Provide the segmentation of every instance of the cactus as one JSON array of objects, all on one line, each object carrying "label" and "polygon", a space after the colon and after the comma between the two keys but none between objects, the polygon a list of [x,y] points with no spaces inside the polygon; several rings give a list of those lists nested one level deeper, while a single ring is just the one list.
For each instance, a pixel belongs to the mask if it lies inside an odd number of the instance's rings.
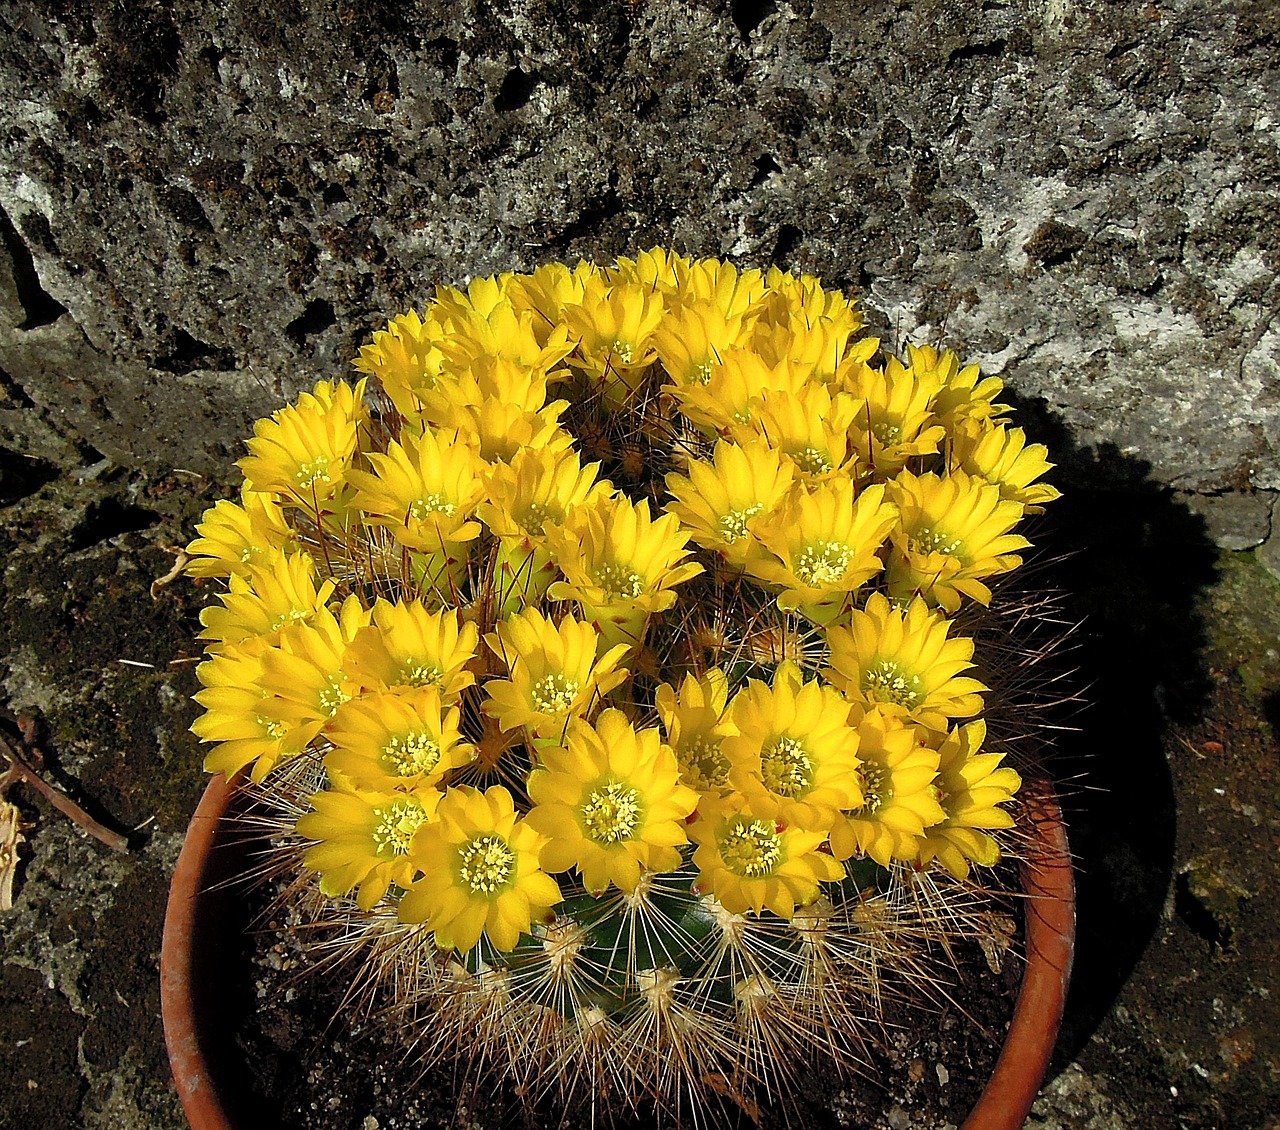
[{"label": "cactus", "polygon": [[784,1098],[802,1067],[857,1068],[903,996],[930,996],[950,940],[978,933],[986,900],[970,869],[992,867],[1016,837],[1018,774],[986,745],[985,685],[971,674],[993,580],[1021,565],[1019,521],[1054,498],[1043,448],[1008,426],[998,381],[928,347],[883,360],[852,301],[811,279],[653,251],[605,267],[553,265],[440,290],[424,312],[397,316],[358,355],[359,382],[326,381],[254,426],[241,501],[213,506],[190,548],[193,575],[226,578],[226,592],[203,615],[199,737],[212,744],[207,769],[247,775],[323,951],[354,963],[353,990],[424,1062],[459,1056],[524,1097],[697,1116],[719,1099],[747,1108]]}]

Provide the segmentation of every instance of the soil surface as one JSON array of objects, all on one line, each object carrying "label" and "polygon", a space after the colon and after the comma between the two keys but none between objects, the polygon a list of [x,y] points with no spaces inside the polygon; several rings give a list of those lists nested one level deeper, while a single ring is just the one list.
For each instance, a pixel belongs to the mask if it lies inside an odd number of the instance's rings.
[{"label": "soil surface", "polygon": [[[1049,526],[1033,534],[1047,557],[1069,546],[1075,554],[1045,578],[1070,589],[1082,625],[1074,655],[1091,702],[1062,740],[1057,770],[1068,782],[1068,818],[1080,876],[1080,942],[1073,993],[1056,1060],[1028,1126],[1095,1130],[1141,1126],[1195,1130],[1275,1130],[1280,1059],[1280,1001],[1274,923],[1280,919],[1280,765],[1275,734],[1280,721],[1280,586],[1251,553],[1220,553],[1206,540],[1203,524],[1131,461],[1113,452],[1079,451],[1041,427],[1063,464],[1054,480],[1068,492]],[[1,598],[0,685],[8,741],[19,742],[18,719],[32,721],[45,777],[129,842],[124,854],[105,847],[23,783],[7,790],[26,820],[12,910],[3,913],[4,944],[0,980],[0,1125],[179,1130],[184,1124],[168,1075],[158,1011],[157,962],[167,878],[203,782],[192,723],[196,618],[211,590],[186,579],[152,587],[169,571],[199,512],[227,486],[183,474],[154,479],[99,463],[73,476],[16,484],[0,509]],[[922,1127],[905,1105],[885,1125]]]}]

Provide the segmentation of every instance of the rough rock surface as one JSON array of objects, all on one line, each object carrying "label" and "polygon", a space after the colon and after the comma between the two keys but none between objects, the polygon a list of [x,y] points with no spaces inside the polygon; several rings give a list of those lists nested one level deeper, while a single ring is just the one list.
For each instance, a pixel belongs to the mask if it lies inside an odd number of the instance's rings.
[{"label": "rough rock surface", "polygon": [[[434,284],[557,258],[608,257],[654,243],[809,271],[861,293],[886,339],[946,342],[1004,377],[1032,408],[1061,461],[1082,590],[1093,592],[1082,667],[1096,681],[1084,738],[1086,784],[1070,815],[1082,866],[1082,953],[1059,1061],[1030,1125],[1076,1130],[1138,1125],[1272,1130],[1279,1061],[1274,924],[1280,911],[1276,581],[1280,564],[1280,12],[1273,0],[999,0],[844,4],[835,0],[524,0],[427,4],[372,0],[279,0],[270,6],[157,0],[0,3],[0,598],[0,697],[5,713],[38,718],[52,777],[132,840],[130,856],[108,855],[23,786],[11,790],[29,824],[0,970],[0,1124],[168,1130],[182,1125],[165,1070],[156,1009],[155,958],[166,876],[201,782],[191,722],[189,648],[202,592],[186,583],[149,593],[227,470],[250,421],[320,375],[342,374],[357,344],[387,315],[420,301]],[[1243,554],[1222,556],[1216,587],[1206,536]]]}]

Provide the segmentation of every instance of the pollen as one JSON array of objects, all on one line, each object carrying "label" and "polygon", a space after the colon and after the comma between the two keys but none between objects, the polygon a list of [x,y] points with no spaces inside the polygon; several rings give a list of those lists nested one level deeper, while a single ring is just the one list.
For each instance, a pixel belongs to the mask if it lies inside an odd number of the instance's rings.
[{"label": "pollen", "polygon": [[319,705],[331,718],[341,705],[350,699],[350,695],[343,690],[341,676],[332,676],[325,687],[321,690],[317,700]]},{"label": "pollen", "polygon": [[641,810],[637,790],[619,782],[613,782],[593,791],[581,809],[582,824],[587,835],[597,843],[614,844],[631,838],[641,818]]},{"label": "pollen", "polygon": [[427,815],[423,808],[407,800],[402,800],[374,809],[376,822],[372,835],[376,853],[384,859],[407,855],[414,835],[425,820]]},{"label": "pollen", "polygon": [[301,489],[308,490],[317,484],[328,484],[332,481],[329,472],[329,458],[322,456],[318,456],[313,460],[299,464],[295,474],[295,481]]},{"label": "pollen", "polygon": [[734,821],[720,838],[720,853],[727,868],[741,877],[757,878],[769,875],[782,859],[781,837],[771,821],[741,818]]},{"label": "pollen", "polygon": [[801,583],[812,588],[819,588],[836,584],[841,581],[853,556],[853,550],[845,543],[821,540],[807,546],[794,562],[793,571]]},{"label": "pollen", "polygon": [[803,471],[816,475],[826,474],[833,469],[834,464],[828,452],[812,447],[807,447],[798,451],[790,453],[795,462]]},{"label": "pollen", "polygon": [[629,364],[633,361],[634,352],[632,344],[619,340],[615,340],[610,347],[610,352],[614,358],[624,364]]},{"label": "pollen", "polygon": [[644,589],[644,580],[638,572],[626,566],[607,562],[596,570],[592,579],[612,599],[633,599],[640,596]]},{"label": "pollen", "polygon": [[391,737],[382,749],[382,760],[400,776],[409,776],[431,773],[440,761],[440,745],[425,731],[417,731]]},{"label": "pollen", "polygon": [[270,738],[278,740],[284,737],[287,732],[287,728],[282,722],[259,715],[255,717],[255,721]]},{"label": "pollen", "polygon": [[457,508],[455,503],[449,500],[439,493],[433,493],[421,497],[412,502],[409,508],[409,513],[412,518],[418,521],[424,521],[434,514],[442,514],[447,517],[452,517]]},{"label": "pollen", "polygon": [[492,895],[506,885],[514,869],[515,855],[505,840],[496,835],[484,835],[471,840],[459,848],[457,855],[459,880],[467,886],[473,895]]},{"label": "pollen", "polygon": [[690,785],[701,792],[720,789],[727,784],[730,762],[723,750],[722,743],[700,735],[676,751],[683,775]]},{"label": "pollen", "polygon": [[757,502],[744,508],[732,511],[720,517],[717,529],[724,541],[729,542],[736,541],[746,536],[748,531],[747,526],[750,519],[763,510],[763,503]]},{"label": "pollen", "polygon": [[400,670],[400,684],[414,687],[441,686],[443,675],[440,665],[415,662],[411,661],[403,664]]},{"label": "pollen", "polygon": [[863,675],[861,685],[863,693],[874,701],[899,705],[911,710],[924,700],[920,687],[920,680],[918,676],[906,674],[895,662],[882,659],[872,664]]},{"label": "pollen", "polygon": [[869,764],[861,764],[856,772],[863,797],[863,804],[857,811],[859,815],[868,816],[873,814],[892,798],[892,787],[887,775],[882,768]]},{"label": "pollen", "polygon": [[580,682],[559,674],[551,674],[533,683],[531,690],[531,699],[536,710],[548,714],[558,714],[570,709],[578,696],[581,689]]},{"label": "pollen", "polygon": [[777,795],[793,798],[806,792],[812,784],[813,764],[804,743],[793,737],[780,737],[761,752],[762,779],[769,790]]},{"label": "pollen", "polygon": [[910,537],[911,548],[917,552],[926,554],[931,553],[938,553],[954,556],[962,545],[962,539],[953,537],[945,532],[928,527],[924,527]]}]

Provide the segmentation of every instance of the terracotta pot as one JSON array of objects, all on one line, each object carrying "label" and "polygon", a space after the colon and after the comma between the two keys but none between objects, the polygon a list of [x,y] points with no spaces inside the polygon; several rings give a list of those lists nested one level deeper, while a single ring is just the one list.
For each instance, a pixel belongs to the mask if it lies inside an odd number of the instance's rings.
[{"label": "terracotta pot", "polygon": [[[239,951],[220,942],[244,929],[237,898],[225,884],[243,864],[245,855],[223,818],[236,791],[220,774],[211,780],[193,816],[170,888],[161,952],[161,1007],[170,1062],[181,1101],[192,1130],[234,1130],[256,1124],[251,1111],[242,1112],[237,1070],[221,1018],[227,980],[220,974]],[[1073,955],[1075,916],[1073,872],[1060,811],[1050,786],[1027,784],[1023,792],[1031,822],[1027,858],[1023,868],[1027,965],[1006,1041],[992,1076],[961,1130],[1016,1130],[1023,1125],[1047,1068],[1060,1023]]]}]

